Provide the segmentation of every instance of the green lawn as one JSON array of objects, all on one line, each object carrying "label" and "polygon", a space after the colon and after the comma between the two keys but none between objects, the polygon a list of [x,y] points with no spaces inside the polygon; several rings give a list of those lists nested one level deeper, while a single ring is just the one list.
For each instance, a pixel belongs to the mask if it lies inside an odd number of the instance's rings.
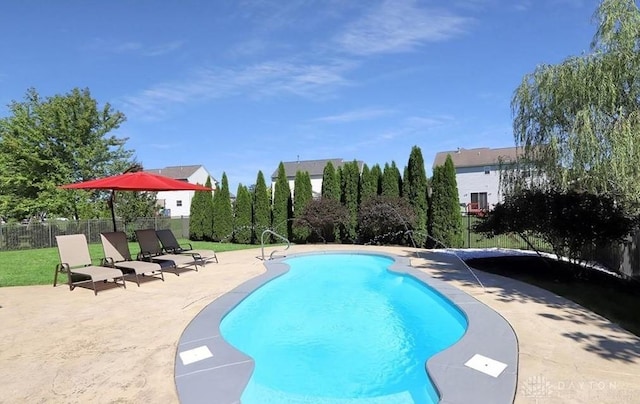
[{"label": "green lawn", "polygon": [[[38,249],[7,251],[0,251],[0,287],[53,284],[55,268],[59,260],[57,248]],[[206,242],[190,242],[194,249],[212,249],[219,252],[255,248],[259,246],[228,243]],[[101,244],[89,244],[89,250],[94,264],[99,264],[101,259],[104,255]],[[138,254],[140,248],[135,241],[128,245],[133,257]],[[58,283],[66,283],[66,276],[63,275]],[[178,240],[182,244],[189,242],[188,240]]]}]

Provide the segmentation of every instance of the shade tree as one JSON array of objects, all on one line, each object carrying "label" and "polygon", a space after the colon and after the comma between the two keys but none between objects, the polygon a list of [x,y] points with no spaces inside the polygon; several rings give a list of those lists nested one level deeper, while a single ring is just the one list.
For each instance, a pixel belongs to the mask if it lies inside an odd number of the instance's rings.
[{"label": "shade tree", "polygon": [[[9,113],[7,117],[0,119],[0,215],[10,219],[19,220],[32,217],[43,219],[48,216],[59,216],[77,219],[85,215],[95,216],[97,211],[107,215],[106,202],[108,196],[104,192],[79,190],[71,191],[59,189],[60,185],[93,179],[122,172],[134,163],[133,151],[125,148],[126,139],[110,134],[126,120],[124,114],[113,109],[109,103],[100,106],[88,89],[74,89],[66,94],[43,97],[32,87],[26,93],[23,101],[13,101],[8,105]],[[90,206],[97,203],[97,209]]]}]

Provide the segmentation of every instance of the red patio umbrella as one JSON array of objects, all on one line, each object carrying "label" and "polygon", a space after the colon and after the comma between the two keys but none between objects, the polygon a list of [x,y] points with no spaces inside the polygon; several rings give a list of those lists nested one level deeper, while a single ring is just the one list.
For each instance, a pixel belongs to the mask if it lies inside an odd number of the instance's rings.
[{"label": "red patio umbrella", "polygon": [[211,191],[211,188],[174,179],[164,176],[141,171],[136,171],[87,181],[73,184],[62,185],[61,188],[68,189],[96,189],[111,190],[111,202],[110,204],[114,228],[116,232],[116,226],[115,215],[113,205],[113,196],[116,191],[175,191],[182,190],[205,191]]}]

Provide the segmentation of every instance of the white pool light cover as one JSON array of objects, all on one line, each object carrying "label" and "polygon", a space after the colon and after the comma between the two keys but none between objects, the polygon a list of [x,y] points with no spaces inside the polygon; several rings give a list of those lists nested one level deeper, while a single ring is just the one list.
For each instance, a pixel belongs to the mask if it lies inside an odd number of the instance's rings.
[{"label": "white pool light cover", "polygon": [[484,356],[479,354],[476,354],[464,364],[468,367],[494,377],[498,377],[504,370],[507,366],[507,364],[498,361]]},{"label": "white pool light cover", "polygon": [[213,356],[211,352],[207,346],[202,346],[178,353],[184,365],[188,365],[192,363],[197,362],[209,358]]}]

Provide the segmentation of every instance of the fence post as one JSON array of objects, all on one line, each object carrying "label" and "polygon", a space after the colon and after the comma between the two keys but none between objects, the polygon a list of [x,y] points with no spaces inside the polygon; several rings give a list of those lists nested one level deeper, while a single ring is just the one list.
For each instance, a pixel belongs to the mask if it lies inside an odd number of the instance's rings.
[{"label": "fence post", "polygon": [[471,230],[470,225],[471,227],[470,219],[470,217],[467,211],[467,223],[468,225],[467,229],[468,237],[468,248],[471,248],[470,243],[470,236]]}]

